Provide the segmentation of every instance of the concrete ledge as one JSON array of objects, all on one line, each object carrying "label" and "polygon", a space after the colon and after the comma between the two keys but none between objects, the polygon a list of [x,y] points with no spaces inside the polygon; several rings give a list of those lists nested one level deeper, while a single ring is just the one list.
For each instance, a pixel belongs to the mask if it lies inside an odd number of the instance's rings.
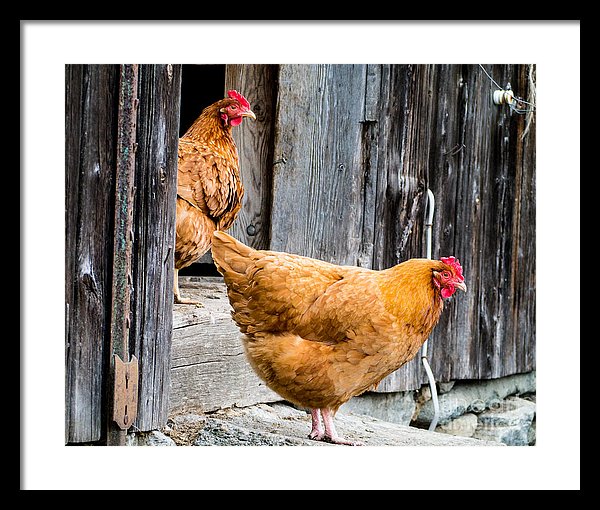
[{"label": "concrete ledge", "polygon": [[[203,415],[181,414],[172,416],[164,433],[178,445],[209,446],[266,446],[302,446],[335,447],[339,446],[308,439],[311,421],[308,414],[285,403],[259,404],[250,407],[226,409]],[[448,435],[375,419],[371,417],[349,413],[338,413],[335,421],[338,432],[348,439],[362,442],[367,446],[504,446],[497,442]]]}]

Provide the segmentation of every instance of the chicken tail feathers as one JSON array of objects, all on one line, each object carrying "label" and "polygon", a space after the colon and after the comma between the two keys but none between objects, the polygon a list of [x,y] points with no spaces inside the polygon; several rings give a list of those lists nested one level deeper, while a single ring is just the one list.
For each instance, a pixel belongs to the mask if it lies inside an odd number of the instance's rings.
[{"label": "chicken tail feathers", "polygon": [[232,276],[236,274],[244,275],[245,274],[249,264],[253,262],[253,254],[257,251],[240,242],[231,236],[221,231],[214,231],[211,250],[213,259],[220,273],[225,277]]},{"label": "chicken tail feathers", "polygon": [[247,333],[257,328],[252,326],[252,312],[249,306],[249,302],[251,290],[251,279],[256,270],[256,261],[260,256],[260,252],[249,247],[222,231],[214,231],[212,239],[212,252],[213,260],[219,272],[223,275],[230,303],[233,309],[232,316],[242,332]]}]

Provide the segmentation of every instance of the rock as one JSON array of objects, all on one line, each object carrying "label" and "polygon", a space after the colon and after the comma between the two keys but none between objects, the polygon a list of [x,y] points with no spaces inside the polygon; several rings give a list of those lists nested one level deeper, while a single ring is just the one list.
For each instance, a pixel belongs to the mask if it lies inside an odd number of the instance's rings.
[{"label": "rock", "polygon": [[382,393],[369,392],[353,398],[345,404],[339,409],[339,413],[348,413],[371,416],[388,422],[397,423],[405,425],[409,425],[416,408],[416,404],[413,391],[406,392]]},{"label": "rock", "polygon": [[535,403],[525,399],[517,397],[509,397],[496,407],[482,412],[478,417],[478,425],[473,437],[486,440],[499,441],[510,446],[524,446],[529,445],[532,439],[531,433],[532,423],[535,416]]},{"label": "rock", "polygon": [[169,436],[178,445],[189,445],[197,438],[199,433],[203,428],[205,426],[206,420],[205,416],[192,413],[183,413],[181,414],[176,414],[170,417],[164,430],[165,434]]},{"label": "rock", "polygon": [[438,389],[438,393],[441,394],[449,392],[454,386],[456,381],[450,381],[448,382],[438,382],[437,385]]},{"label": "rock", "polygon": [[[309,413],[297,409],[285,403],[261,404],[244,408],[231,408],[206,415],[204,424],[197,437],[191,444],[195,446],[207,446],[211,445],[286,446],[296,445],[330,447],[338,446],[323,442],[310,440],[308,436],[311,426],[311,419]],[[350,440],[361,442],[368,446],[388,445],[397,446],[466,446],[470,445],[503,446],[498,443],[431,432],[400,424],[387,422],[363,415],[355,415],[349,412],[336,414],[335,423],[339,434]]]},{"label": "rock", "polygon": [[529,429],[527,439],[529,445],[532,446],[536,444],[536,419],[534,416],[534,418]]},{"label": "rock", "polygon": [[[306,444],[306,440],[302,438],[291,437],[275,433],[251,429],[221,420],[209,418],[193,444],[195,446],[280,446],[302,445]],[[319,445],[326,445],[326,443],[319,443]]]},{"label": "rock", "polygon": [[424,403],[431,400],[432,398],[432,394],[430,386],[427,384],[428,385],[423,385],[418,392],[418,396],[417,398],[420,403]]},{"label": "rock", "polygon": [[[502,378],[483,381],[456,382],[451,391],[440,395],[438,399],[440,410],[438,424],[442,425],[463,414],[469,412],[479,413],[491,407],[499,405],[509,395],[535,392],[535,371],[524,374],[518,374]],[[415,419],[415,425],[425,427],[432,421],[434,414],[433,401],[425,401]]]},{"label": "rock", "polygon": [[434,431],[463,437],[472,437],[478,426],[478,420],[477,415],[471,413],[467,413],[452,420],[451,420],[443,425],[438,425]]},{"label": "rock", "polygon": [[163,433],[155,430],[156,431],[144,432],[135,432],[127,434],[126,441],[126,446],[176,446],[176,443],[170,438]]}]

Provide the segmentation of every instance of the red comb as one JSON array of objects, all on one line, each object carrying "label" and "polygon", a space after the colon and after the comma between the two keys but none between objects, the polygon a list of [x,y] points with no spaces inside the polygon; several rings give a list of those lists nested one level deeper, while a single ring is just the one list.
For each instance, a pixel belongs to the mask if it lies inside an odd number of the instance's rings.
[{"label": "red comb", "polygon": [[231,89],[233,90],[229,90],[227,94],[229,98],[235,99],[239,102],[241,106],[247,109],[250,108],[250,105],[246,98],[235,90]]},{"label": "red comb", "polygon": [[449,257],[441,257],[440,260],[444,263],[454,268],[455,271],[462,281],[464,278],[462,274],[462,268],[459,262],[455,257],[451,256]]}]

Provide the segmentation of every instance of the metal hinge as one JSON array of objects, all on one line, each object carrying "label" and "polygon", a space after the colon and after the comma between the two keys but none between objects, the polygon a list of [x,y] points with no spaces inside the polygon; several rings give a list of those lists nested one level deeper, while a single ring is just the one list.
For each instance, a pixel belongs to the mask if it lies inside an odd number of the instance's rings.
[{"label": "metal hinge", "polygon": [[122,430],[126,430],[131,426],[137,415],[138,399],[138,380],[139,372],[138,361],[136,357],[132,356],[130,362],[124,362],[116,353],[114,356],[114,382],[113,405],[113,419]]}]

